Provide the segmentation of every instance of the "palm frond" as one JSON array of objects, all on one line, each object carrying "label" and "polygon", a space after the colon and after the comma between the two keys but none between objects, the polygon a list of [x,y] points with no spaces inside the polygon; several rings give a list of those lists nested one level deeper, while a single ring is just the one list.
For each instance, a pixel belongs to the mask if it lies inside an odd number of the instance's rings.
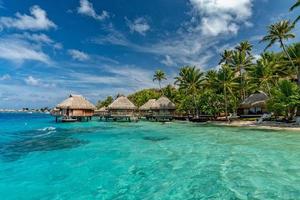
[{"label": "palm frond", "polygon": [[300,0],[298,0],[290,9],[290,11],[292,11],[296,8],[300,6]]}]

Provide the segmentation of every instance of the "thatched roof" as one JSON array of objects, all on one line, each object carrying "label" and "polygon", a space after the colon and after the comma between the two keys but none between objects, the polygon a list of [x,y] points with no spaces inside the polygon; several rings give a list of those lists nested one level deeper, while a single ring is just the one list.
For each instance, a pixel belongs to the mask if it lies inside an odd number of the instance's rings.
[{"label": "thatched roof", "polygon": [[151,99],[149,100],[143,105],[138,109],[142,110],[150,110],[153,105],[154,107],[156,100],[157,99]]},{"label": "thatched roof", "polygon": [[268,101],[268,96],[263,92],[258,92],[260,93],[256,93],[251,95],[242,102],[240,106],[242,108],[249,108],[257,106],[265,106],[267,99]]},{"label": "thatched roof", "polygon": [[108,106],[108,109],[113,110],[135,110],[136,108],[136,107],[128,98],[124,96],[121,96],[119,97],[112,103]]},{"label": "thatched roof", "polygon": [[99,109],[95,110],[95,112],[107,112],[108,111],[106,106],[103,107],[102,107]]},{"label": "thatched roof", "polygon": [[176,108],[175,104],[170,101],[167,97],[163,96],[161,97],[157,100],[155,102],[151,107],[151,109],[160,109],[158,110],[162,109],[171,110],[175,110]]},{"label": "thatched roof", "polygon": [[73,95],[71,94],[68,98],[56,106],[56,108],[61,109],[77,109],[90,110],[94,110],[96,109],[94,105],[82,96],[80,95]]}]

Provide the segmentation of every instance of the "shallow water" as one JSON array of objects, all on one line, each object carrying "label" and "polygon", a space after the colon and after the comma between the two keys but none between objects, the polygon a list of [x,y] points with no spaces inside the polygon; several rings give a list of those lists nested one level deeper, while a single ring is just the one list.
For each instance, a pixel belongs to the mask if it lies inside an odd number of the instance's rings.
[{"label": "shallow water", "polygon": [[241,128],[219,127],[185,123],[175,123],[165,124],[144,122],[134,123],[118,123],[93,121],[88,123],[56,124],[49,115],[27,114],[0,114],[0,199],[126,199],[257,199],[300,199],[300,132],[266,131]]}]

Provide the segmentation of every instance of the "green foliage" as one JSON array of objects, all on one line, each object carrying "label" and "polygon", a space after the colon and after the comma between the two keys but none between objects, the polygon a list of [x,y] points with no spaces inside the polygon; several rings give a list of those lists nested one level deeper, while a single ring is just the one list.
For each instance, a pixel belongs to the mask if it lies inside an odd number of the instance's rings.
[{"label": "green foliage", "polygon": [[212,116],[217,117],[220,112],[224,111],[224,96],[221,94],[217,94],[215,90],[211,89],[207,89],[202,93],[200,94],[198,98],[198,102],[200,109],[201,113],[209,115],[214,115]]},{"label": "green foliage", "polygon": [[158,81],[160,90],[161,90],[161,91],[163,95],[162,86],[161,88],[161,83],[163,80],[167,80],[165,72],[161,71],[163,70],[158,70],[156,71],[155,72],[155,73],[153,77],[153,82],[156,81]]},{"label": "green foliage", "polygon": [[156,89],[146,89],[136,92],[135,93],[128,96],[129,100],[133,102],[135,105],[139,107],[146,103],[148,100],[153,99],[158,99],[161,95],[161,93]]},{"label": "green foliage", "polygon": [[283,42],[285,40],[295,38],[295,35],[291,33],[292,29],[294,28],[294,24],[287,20],[282,20],[282,21],[272,24],[268,27],[268,32],[266,36],[260,41],[263,42],[268,42],[268,44],[265,49],[266,50],[272,46],[277,42],[280,44],[281,48],[284,48],[285,46]]},{"label": "green foliage", "polygon": [[108,96],[105,100],[101,101],[99,100],[96,105],[97,109],[101,109],[100,108],[109,106],[113,101],[113,97],[112,96]]},{"label": "green foliage", "polygon": [[268,109],[273,112],[277,115],[284,115],[285,119],[287,120],[291,120],[295,116],[297,108],[300,104],[300,91],[297,85],[287,80],[282,80],[278,82],[278,87],[274,87],[272,90],[272,96],[268,102],[267,103]]},{"label": "green foliage", "polygon": [[180,92],[182,92],[187,96],[191,95],[194,105],[195,112],[194,113],[197,117],[198,115],[198,109],[196,97],[198,92],[203,88],[204,77],[204,73],[195,67],[185,66],[180,69],[179,76],[175,77],[175,85],[176,83],[179,87]]}]

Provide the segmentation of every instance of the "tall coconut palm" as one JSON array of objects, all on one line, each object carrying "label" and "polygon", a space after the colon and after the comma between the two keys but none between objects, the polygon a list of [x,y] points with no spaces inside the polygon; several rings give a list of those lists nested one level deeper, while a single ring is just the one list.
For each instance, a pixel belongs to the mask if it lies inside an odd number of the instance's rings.
[{"label": "tall coconut palm", "polygon": [[[297,0],[294,5],[290,8],[290,11],[292,11],[298,7],[300,7],[300,0]],[[300,16],[298,16],[295,21],[295,23],[299,21],[300,20]]]},{"label": "tall coconut palm", "polygon": [[222,87],[223,91],[224,99],[225,110],[226,120],[228,120],[228,97],[230,94],[233,99],[235,95],[235,90],[237,89],[238,85],[238,84],[236,81],[235,72],[227,65],[223,65],[221,69],[218,72],[217,80],[218,84]]},{"label": "tall coconut palm", "polygon": [[251,55],[251,53],[253,46],[249,41],[244,41],[240,42],[238,46],[235,47],[235,49],[241,52],[245,52],[249,55]]},{"label": "tall coconut palm", "polygon": [[180,69],[180,71],[179,76],[175,77],[175,84],[177,84],[178,85],[180,90],[182,91],[187,95],[192,95],[196,117],[197,119],[199,116],[199,109],[198,109],[196,97],[198,92],[201,90],[203,84],[204,78],[204,73],[202,72],[194,66],[194,67],[187,66]]},{"label": "tall coconut palm", "polygon": [[245,70],[246,70],[254,64],[252,62],[253,58],[252,56],[247,54],[246,51],[234,51],[232,55],[231,61],[228,64],[228,66],[235,70],[236,73],[239,73],[240,85],[240,94],[241,100],[244,100],[246,95],[245,86],[245,79],[244,74]]},{"label": "tall coconut palm", "polygon": [[278,71],[278,67],[279,67],[278,63],[273,61],[273,60],[268,59],[266,56],[262,55],[262,58],[258,60],[257,61],[256,65],[253,65],[250,69],[249,67],[248,73],[250,81],[250,85],[253,86],[253,90],[256,90],[256,92],[259,90],[266,92],[270,97],[271,95],[271,87],[275,85],[279,78]]},{"label": "tall coconut palm", "polygon": [[164,72],[161,70],[157,70],[154,75],[153,78],[153,82],[156,81],[158,81],[159,87],[162,94],[163,95],[164,95],[163,92],[161,85],[161,83],[163,80],[167,80],[165,72]]},{"label": "tall coconut palm", "polygon": [[204,86],[206,89],[211,89],[216,90],[218,87],[218,83],[216,82],[218,74],[217,70],[208,70],[205,75],[205,79]]},{"label": "tall coconut palm", "polygon": [[230,61],[232,57],[233,51],[231,50],[224,50],[224,51],[221,55],[221,59],[219,63],[220,64],[228,64]]},{"label": "tall coconut palm", "polygon": [[265,50],[266,50],[272,46],[277,42],[279,43],[285,54],[291,63],[294,68],[294,64],[288,52],[287,51],[284,41],[290,39],[295,38],[295,35],[292,33],[291,32],[294,27],[294,24],[287,20],[283,20],[283,21],[278,22],[269,26],[268,29],[268,34],[260,41],[262,42],[266,42],[270,43],[266,46]]}]

